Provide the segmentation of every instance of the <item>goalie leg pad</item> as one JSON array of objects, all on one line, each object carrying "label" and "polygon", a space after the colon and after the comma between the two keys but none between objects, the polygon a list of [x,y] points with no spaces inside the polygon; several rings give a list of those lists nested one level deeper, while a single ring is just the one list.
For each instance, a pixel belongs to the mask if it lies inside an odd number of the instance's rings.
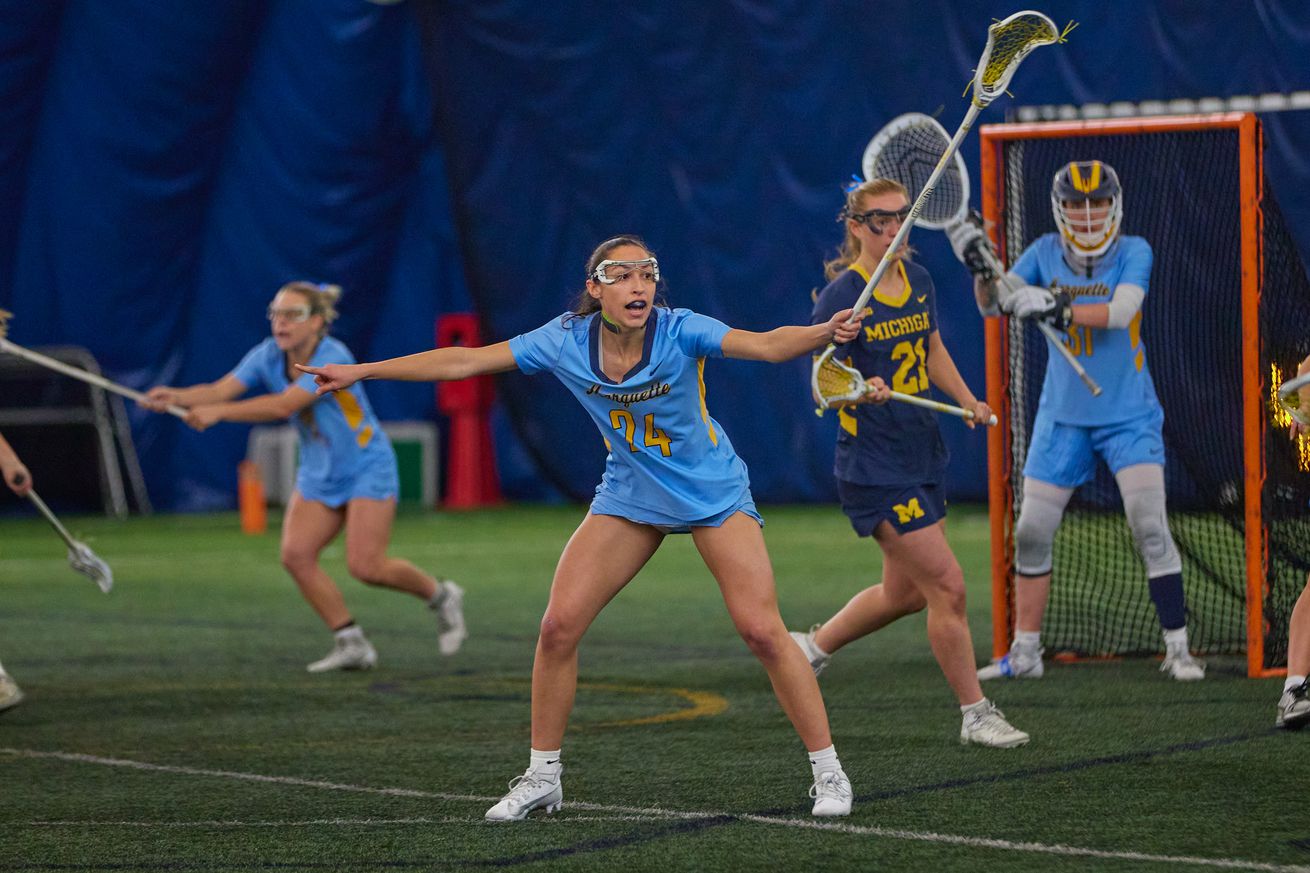
[{"label": "goalie leg pad", "polygon": [[1052,568],[1053,540],[1066,506],[1073,493],[1073,489],[1054,485],[1025,476],[1023,503],[1015,529],[1016,557],[1016,571],[1023,576],[1041,576],[1049,574]]},{"label": "goalie leg pad", "polygon": [[1115,474],[1123,500],[1128,523],[1150,580],[1163,576],[1181,573],[1181,559],[1167,522],[1163,466],[1156,464],[1138,464],[1121,469]]}]

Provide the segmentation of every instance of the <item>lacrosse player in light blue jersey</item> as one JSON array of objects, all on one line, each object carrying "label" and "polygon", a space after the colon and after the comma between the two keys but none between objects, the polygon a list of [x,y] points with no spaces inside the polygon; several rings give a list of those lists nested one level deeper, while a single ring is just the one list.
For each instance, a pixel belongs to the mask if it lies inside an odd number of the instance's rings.
[{"label": "lacrosse player in light blue jersey", "polygon": [[762,334],[736,329],[685,309],[667,309],[656,300],[660,266],[641,240],[623,235],[600,244],[587,262],[585,286],[573,310],[528,333],[491,346],[443,348],[378,363],[300,367],[316,376],[320,393],[344,390],[360,379],[449,380],[518,369],[529,374],[552,372],[586,409],[610,451],[590,511],[564,549],[556,569],[537,644],[532,681],[532,744],[529,768],[485,817],[494,821],[522,821],[534,808],[552,812],[563,804],[561,746],[577,685],[577,653],[580,640],[600,611],[645,565],[668,533],[688,532],[719,586],[736,629],[766,669],[780,703],[810,754],[814,816],[849,815],[853,793],[833,747],[824,705],[813,672],[789,638],[778,611],[773,575],[745,468],[720,425],[708,414],[702,375],[706,358],[726,357],[779,362],[855,336],[859,323],[848,325],[849,308],[819,325],[782,327]]},{"label": "lacrosse player in light blue jersey", "polygon": [[[5,438],[0,434],[0,476],[13,493],[20,497],[26,496],[33,486],[30,473]],[[24,699],[24,695],[14,679],[0,666],[0,713],[17,705]]]},{"label": "lacrosse player in light blue jersey", "polygon": [[[257,423],[291,419],[298,431],[300,460],[295,487],[282,522],[281,559],[300,591],[335,636],[329,655],[308,665],[309,672],[372,668],[378,655],[345,604],[342,593],[318,563],[323,549],[345,528],[348,572],[364,583],[409,593],[426,601],[437,619],[439,652],[454,655],[467,635],[462,609],[463,588],[448,580],[438,581],[406,560],[386,555],[399,491],[396,456],[361,387],[319,403],[312,377],[296,372],[294,364],[353,363],[354,358],[344,344],[327,334],[341,288],[293,281],[280,289],[267,310],[273,335],[249,351],[233,371],[214,382],[185,388],[156,387],[149,391],[147,407],[162,412],[171,404],[188,408],[187,423],[201,432],[219,421]],[[254,398],[235,400],[250,390],[268,392]]]},{"label": "lacrosse player in light blue jersey", "polygon": [[[997,297],[997,282],[975,279],[979,308],[987,316],[1002,311],[1014,317],[1043,320],[1067,335],[1064,342],[1104,391],[1092,398],[1073,369],[1053,357],[1047,365],[1024,470],[1023,502],[1016,528],[1016,634],[1010,653],[979,671],[980,678],[1040,678],[1043,672],[1040,628],[1050,593],[1053,539],[1067,504],[1076,487],[1092,478],[1099,457],[1115,476],[1164,636],[1166,652],[1161,671],[1182,682],[1203,679],[1205,666],[1189,653],[1181,559],[1168,525],[1165,505],[1163,415],[1152,381],[1141,336],[1141,305],[1148,291],[1153,257],[1149,243],[1141,237],[1121,235],[1122,190],[1115,170],[1101,160],[1065,164],[1055,175],[1050,193],[1057,231],[1034,240],[1011,269],[1009,284],[1017,289]],[[951,239],[958,255],[974,241]]]}]

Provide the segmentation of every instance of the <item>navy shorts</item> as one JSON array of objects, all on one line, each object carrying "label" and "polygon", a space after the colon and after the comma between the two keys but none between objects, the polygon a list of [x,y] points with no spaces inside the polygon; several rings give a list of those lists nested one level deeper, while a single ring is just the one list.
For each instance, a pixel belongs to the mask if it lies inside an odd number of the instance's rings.
[{"label": "navy shorts", "polygon": [[855,532],[860,536],[871,536],[882,521],[886,520],[898,534],[905,534],[934,524],[946,517],[946,502],[941,484],[878,486],[861,485],[837,479],[838,493],[843,511],[848,517]]}]

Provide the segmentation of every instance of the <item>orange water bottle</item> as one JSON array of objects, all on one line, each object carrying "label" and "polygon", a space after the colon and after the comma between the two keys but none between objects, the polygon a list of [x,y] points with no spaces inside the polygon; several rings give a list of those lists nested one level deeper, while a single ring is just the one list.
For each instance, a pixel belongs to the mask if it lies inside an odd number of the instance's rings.
[{"label": "orange water bottle", "polygon": [[247,534],[264,534],[267,528],[266,496],[260,468],[254,461],[244,460],[238,464],[238,506],[242,531]]}]

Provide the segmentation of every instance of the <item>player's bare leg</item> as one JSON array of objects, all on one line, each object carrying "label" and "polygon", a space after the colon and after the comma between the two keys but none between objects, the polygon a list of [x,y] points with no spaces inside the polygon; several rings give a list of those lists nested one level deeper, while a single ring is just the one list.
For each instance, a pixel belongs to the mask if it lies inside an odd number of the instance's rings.
[{"label": "player's bare leg", "polygon": [[509,792],[485,814],[489,821],[522,821],[533,809],[544,808],[548,813],[559,808],[563,800],[561,749],[566,725],[574,703],[577,680],[577,651],[581,638],[604,606],[632,579],[660,545],[664,535],[652,527],[611,516],[588,514],[566,545],[557,565],[547,607],[541,622],[532,677],[532,744],[529,767],[523,775],[511,781]]},{"label": "player's bare leg", "polygon": [[389,499],[354,498],[347,505],[346,538],[346,560],[350,574],[365,584],[390,588],[428,600],[436,593],[438,585],[436,580],[407,560],[386,555],[396,511],[396,501]]},{"label": "player's bare leg", "polygon": [[841,767],[832,742],[826,710],[813,670],[789,635],[779,613],[773,572],[758,521],[740,512],[733,515],[718,527],[693,527],[693,539],[708,568],[717,580],[730,616],[739,634],[766,670],[780,704],[809,752],[814,782],[810,792],[815,801],[813,813],[818,816],[844,816],[850,813],[852,798],[850,783]]},{"label": "player's bare leg", "polygon": [[1295,730],[1310,724],[1310,682],[1306,679],[1310,671],[1310,576],[1293,609],[1289,624],[1288,670],[1275,723],[1277,727]]},{"label": "player's bare leg", "polygon": [[329,628],[336,628],[350,621],[351,617],[340,590],[319,564],[319,554],[342,528],[345,518],[345,511],[330,508],[319,502],[306,499],[296,490],[290,498],[282,525],[280,552],[283,566],[292,577],[302,595]]},{"label": "player's bare leg", "polygon": [[577,678],[577,648],[582,637],[602,608],[634,577],[659,547],[664,535],[656,529],[612,516],[588,514],[566,545],[557,565],[546,610],[542,619],[534,663],[532,687],[532,747],[540,749],[559,749],[573,704]]},{"label": "player's bare leg", "polygon": [[281,547],[282,564],[292,576],[302,594],[334,634],[334,648],[323,658],[308,665],[307,670],[315,673],[339,670],[368,669],[376,664],[377,654],[351,616],[339,589],[319,564],[319,555],[340,530],[345,520],[345,510],[333,509],[317,501],[307,500],[296,490],[289,501],[283,524]]},{"label": "player's bare leg", "polygon": [[831,655],[849,643],[868,635],[905,616],[926,609],[927,601],[910,576],[898,570],[894,564],[883,562],[882,582],[859,592],[844,606],[815,632],[813,642],[824,652]]}]

